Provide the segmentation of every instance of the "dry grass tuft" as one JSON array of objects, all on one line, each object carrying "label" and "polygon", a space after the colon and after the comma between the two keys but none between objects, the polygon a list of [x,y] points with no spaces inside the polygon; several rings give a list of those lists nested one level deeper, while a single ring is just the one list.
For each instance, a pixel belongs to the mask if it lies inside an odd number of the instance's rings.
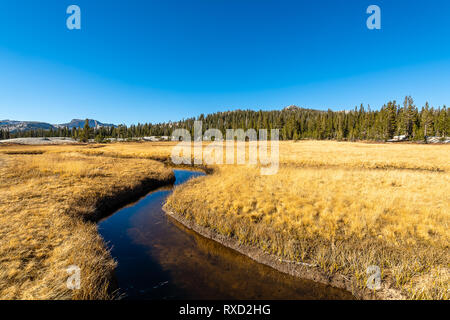
[{"label": "dry grass tuft", "polygon": [[259,168],[240,166],[220,166],[213,175],[192,180],[176,189],[166,202],[169,208],[202,226],[209,227],[242,243],[256,246],[268,253],[275,254],[285,259],[314,264],[327,274],[339,273],[351,278],[356,288],[364,289],[367,279],[366,268],[370,265],[378,265],[382,270],[384,289],[396,289],[405,297],[413,299],[447,299],[450,285],[449,266],[450,183],[449,146],[397,145],[306,141],[280,143],[280,171],[274,176],[261,176]]},{"label": "dry grass tuft", "polygon": [[[41,152],[34,152],[33,147],[22,147],[12,146],[0,149],[0,299],[110,299],[113,295],[111,277],[115,264],[98,233],[96,224],[86,220],[97,218],[99,212],[110,208],[104,200],[127,195],[134,190],[141,187],[142,182],[150,179],[161,182],[169,180],[172,176],[172,171],[159,162],[143,159],[120,159],[98,156],[94,157],[80,153],[81,148],[76,146],[48,147]],[[66,285],[68,275],[65,269],[71,265],[76,265],[81,268],[81,290],[69,290]]]}]

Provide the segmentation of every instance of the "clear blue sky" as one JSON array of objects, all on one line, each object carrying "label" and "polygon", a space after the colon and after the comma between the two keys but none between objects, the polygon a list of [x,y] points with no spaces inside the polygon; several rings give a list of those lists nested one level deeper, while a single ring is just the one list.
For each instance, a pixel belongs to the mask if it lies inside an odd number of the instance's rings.
[{"label": "clear blue sky", "polygon": [[[390,99],[402,100],[405,95],[412,95],[419,107],[427,100],[435,107],[450,103],[450,0],[369,0],[311,0],[307,1],[229,0],[160,0],[156,1],[120,0],[13,0],[0,0],[0,119],[36,120],[54,123],[66,122],[73,118],[94,118],[104,122],[122,123],[153,122],[182,119],[204,113],[234,109],[280,109],[290,104],[320,109],[349,109],[361,103],[377,108]],[[66,28],[66,8],[71,4],[80,5],[82,17],[82,30],[71,31]],[[383,29],[370,31],[366,27],[366,8],[371,4],[380,5]]]}]

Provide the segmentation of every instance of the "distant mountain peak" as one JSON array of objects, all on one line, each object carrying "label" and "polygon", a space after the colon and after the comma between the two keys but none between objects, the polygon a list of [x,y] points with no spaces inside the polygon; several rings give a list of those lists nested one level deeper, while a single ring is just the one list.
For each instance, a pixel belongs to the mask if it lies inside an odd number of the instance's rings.
[{"label": "distant mountain peak", "polygon": [[[84,127],[84,126],[86,119],[73,119],[68,123],[66,123],[58,125],[60,127],[66,127],[70,129],[75,128],[80,128]],[[93,128],[106,127],[117,127],[113,124],[109,124],[103,123],[97,120],[92,119],[88,119],[89,125],[89,126]]]},{"label": "distant mountain peak", "polygon": [[[44,130],[48,130],[52,129],[55,130],[66,127],[70,129],[75,128],[83,128],[86,119],[72,119],[69,123],[59,124],[51,125],[53,124],[43,122],[29,121],[4,120],[0,120],[0,129],[9,131],[12,133],[20,131],[38,130],[40,129]],[[94,128],[107,127],[117,127],[113,124],[106,124],[94,119],[88,119],[90,127]]]}]

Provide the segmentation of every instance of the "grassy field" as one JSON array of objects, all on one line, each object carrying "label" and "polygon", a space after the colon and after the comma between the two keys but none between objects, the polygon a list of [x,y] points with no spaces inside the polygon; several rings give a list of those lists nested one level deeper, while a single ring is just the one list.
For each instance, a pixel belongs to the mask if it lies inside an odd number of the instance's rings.
[{"label": "grassy field", "polygon": [[[96,224],[92,222],[121,204],[127,202],[133,193],[138,193],[156,183],[165,183],[173,177],[172,171],[159,162],[145,159],[124,159],[107,156],[89,156],[90,147],[82,146],[8,146],[0,148],[0,299],[108,299],[113,297],[111,277],[115,264],[97,230]],[[65,269],[71,265],[77,265],[81,270],[81,290],[69,290],[65,284],[69,275]]]},{"label": "grassy field", "polygon": [[338,273],[351,279],[356,290],[365,288],[367,279],[366,269],[370,264],[381,267],[383,290],[394,290],[404,297],[415,299],[448,299],[450,283],[449,265],[450,179],[449,145],[375,144],[304,141],[298,142],[284,142],[280,144],[280,170],[276,175],[262,176],[258,168],[247,166],[219,166],[211,176],[193,180],[177,188],[168,200],[167,207],[199,225],[208,227],[222,234],[236,239],[241,243],[258,247],[268,253],[274,254],[282,258],[315,265],[323,272],[330,275]]},{"label": "grassy field", "polygon": [[[242,165],[217,165],[211,175],[193,180],[177,188],[168,200],[167,207],[200,225],[287,260],[310,263],[328,275],[339,273],[352,280],[356,289],[365,287],[367,265],[378,265],[382,270],[383,290],[394,289],[404,297],[415,299],[447,299],[450,282],[449,269],[450,176],[449,145],[383,144],[308,141],[280,142],[280,169],[276,175],[262,176],[259,167]],[[175,143],[116,143],[104,145],[25,146],[0,146],[0,299],[76,299],[111,298],[110,276],[115,265],[96,229],[95,221],[117,201],[127,201],[130,190],[138,189],[144,180],[167,181],[172,175],[171,170],[156,159],[167,163]],[[78,264],[82,270],[82,289],[74,292],[66,288],[66,267]]]}]

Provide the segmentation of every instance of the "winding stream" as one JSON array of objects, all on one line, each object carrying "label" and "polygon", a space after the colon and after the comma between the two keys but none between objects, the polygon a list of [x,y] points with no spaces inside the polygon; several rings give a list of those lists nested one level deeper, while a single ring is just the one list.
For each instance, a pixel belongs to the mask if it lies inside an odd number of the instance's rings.
[{"label": "winding stream", "polygon": [[[123,208],[99,223],[99,232],[112,249],[111,253],[118,263],[116,276],[120,292],[124,298],[133,299],[352,299],[352,295],[346,291],[290,276],[258,263],[239,253],[189,230],[166,215],[162,210],[166,197],[171,193],[172,187],[165,187],[150,193],[135,203]],[[198,172],[183,170],[174,170],[177,184],[181,184],[189,179],[205,174]]]}]

